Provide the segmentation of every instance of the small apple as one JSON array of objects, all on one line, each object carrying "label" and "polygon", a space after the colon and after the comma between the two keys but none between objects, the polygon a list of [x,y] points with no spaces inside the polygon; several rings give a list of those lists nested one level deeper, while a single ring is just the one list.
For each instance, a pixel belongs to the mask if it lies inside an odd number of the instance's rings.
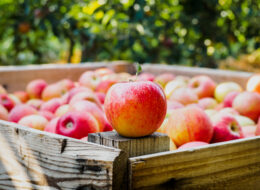
[{"label": "small apple", "polygon": [[52,113],[56,113],[55,112],[57,109],[58,108],[62,105],[61,103],[61,99],[59,98],[54,98],[50,100],[49,99],[46,103],[45,101],[41,106],[40,110],[43,111],[48,111]]},{"label": "small apple", "polygon": [[243,92],[236,96],[233,102],[232,107],[242,115],[248,117],[256,122],[260,115],[260,94],[253,92]]},{"label": "small apple", "polygon": [[29,115],[37,114],[37,110],[30,106],[25,104],[22,104],[15,106],[10,112],[8,116],[8,120],[13,122],[17,122],[16,123],[22,118]]},{"label": "small apple", "polygon": [[93,133],[98,132],[98,123],[95,118],[91,114],[87,113],[79,112],[75,111],[71,112],[68,112],[59,118],[56,129],[56,133],[62,135],[74,138],[80,139],[86,136],[88,136],[89,133]]},{"label": "small apple", "polygon": [[238,84],[234,82],[224,82],[219,84],[218,84],[215,89],[214,93],[215,99],[219,102],[224,102],[222,101],[226,98],[224,97],[231,92],[242,92],[242,87]]},{"label": "small apple", "polygon": [[218,104],[216,100],[214,98],[206,97],[207,98],[203,98],[198,101],[198,105],[203,109],[212,109],[216,108]]},{"label": "small apple", "polygon": [[189,149],[191,148],[204,146],[210,144],[205,142],[199,141],[191,141],[193,142],[189,142],[184,144],[179,147],[178,146],[178,150],[182,150]]},{"label": "small apple", "polygon": [[240,92],[239,92],[233,91],[235,92],[231,92],[226,95],[223,102],[223,107],[232,107],[233,102],[235,98],[239,93],[240,95]]},{"label": "small apple", "polygon": [[28,83],[26,87],[26,91],[30,98],[33,99],[40,99],[43,91],[46,86],[47,86],[47,82],[45,80],[41,79],[38,79],[34,80]]},{"label": "small apple", "polygon": [[166,98],[164,93],[162,89],[156,84],[150,81],[138,81],[136,82],[132,82],[118,83],[112,86],[109,90],[106,96],[104,105],[105,113],[109,122],[110,122],[113,128],[121,135],[127,137],[141,137],[149,135],[156,131],[161,125],[163,121],[166,114],[167,106]]},{"label": "small apple", "polygon": [[80,101],[85,100],[90,101],[96,104],[97,104],[98,107],[102,108],[102,104],[101,103],[95,94],[96,93],[90,92],[80,92],[73,96],[69,102],[70,106],[71,105],[77,102],[78,101]]},{"label": "small apple", "polygon": [[260,74],[255,74],[253,75],[248,79],[246,87],[246,90],[250,92],[256,92],[260,93]]},{"label": "small apple", "polygon": [[4,106],[9,112],[15,105],[15,102],[8,96],[10,95],[4,94],[0,94],[0,105]]},{"label": "small apple", "polygon": [[214,92],[216,87],[216,83],[209,77],[205,75],[199,75],[194,77],[189,81],[188,86],[189,88],[193,89],[198,96],[199,99],[207,97],[212,97],[214,96]]},{"label": "small apple", "polygon": [[161,85],[162,88],[164,88],[168,82],[169,82],[173,80],[174,80],[175,77],[176,76],[171,73],[162,73],[155,77],[154,82],[155,82],[160,85]]},{"label": "small apple", "polygon": [[177,79],[173,80],[167,83],[164,89],[165,94],[167,98],[168,99],[169,99],[173,92],[177,89],[182,87],[186,87],[187,85],[187,83],[181,80],[175,80]]},{"label": "small apple", "polygon": [[230,115],[225,115],[227,116],[223,116],[220,121],[219,121],[213,126],[214,130],[213,136],[211,142],[213,143],[226,141],[238,139],[242,137],[243,137],[243,135],[241,127],[237,121],[236,121],[235,117]]},{"label": "small apple", "polygon": [[137,81],[154,81],[155,77],[153,74],[144,72],[145,73],[141,73],[139,76],[138,74]]},{"label": "small apple", "polygon": [[118,82],[114,80],[103,80],[105,81],[101,81],[97,86],[95,90],[95,92],[98,92],[107,93],[107,92],[111,86],[115,84],[116,83]]},{"label": "small apple", "polygon": [[101,81],[101,77],[96,73],[93,71],[88,71],[84,72],[80,77],[79,80],[80,85],[87,87],[93,90],[95,90],[97,86]]},{"label": "small apple", "polygon": [[81,92],[87,92],[92,93],[93,91],[89,88],[81,86],[77,87],[76,87],[72,89],[68,92],[67,103],[69,103],[72,97],[77,94]]},{"label": "small apple", "polygon": [[184,105],[195,103],[199,102],[198,101],[198,97],[196,93],[192,90],[189,88],[183,87],[185,88],[179,88],[174,91],[171,95],[169,99],[170,100],[178,101],[179,102]]},{"label": "small apple", "polygon": [[54,83],[52,84],[51,84],[46,87],[45,88],[42,93],[42,100],[47,101],[52,99],[53,98],[58,98],[60,97],[68,91],[65,89],[64,88],[61,84]]},{"label": "small apple", "polygon": [[40,110],[40,108],[43,103],[44,102],[40,99],[30,99],[30,100],[26,102],[26,104],[38,110]]},{"label": "small apple", "polygon": [[45,126],[48,124],[48,120],[44,117],[40,115],[29,115],[24,117],[19,120],[18,124],[26,126],[31,128],[40,130],[44,130]]}]

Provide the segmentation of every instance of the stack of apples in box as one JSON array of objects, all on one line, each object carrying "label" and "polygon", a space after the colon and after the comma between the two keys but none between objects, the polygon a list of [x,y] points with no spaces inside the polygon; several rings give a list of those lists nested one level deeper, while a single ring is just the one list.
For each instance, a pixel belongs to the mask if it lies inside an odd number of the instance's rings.
[{"label": "stack of apples in box", "polygon": [[255,75],[250,78],[245,90],[237,83],[228,81],[218,84],[207,75],[198,75],[193,77],[181,76],[176,76],[170,73],[164,73],[156,76],[150,73],[143,73],[137,76],[126,73],[114,73],[111,69],[101,68],[96,70],[84,72],[77,81],[65,79],[49,84],[44,79],[36,79],[28,83],[25,90],[9,93],[0,85],[0,119],[16,123],[32,128],[79,139],[86,139],[89,133],[101,132],[115,130],[121,135],[127,137],[141,137],[149,135],[156,131],[166,133],[171,139],[173,148],[185,149],[191,147],[202,146],[207,144],[232,140],[260,135],[260,75]]}]

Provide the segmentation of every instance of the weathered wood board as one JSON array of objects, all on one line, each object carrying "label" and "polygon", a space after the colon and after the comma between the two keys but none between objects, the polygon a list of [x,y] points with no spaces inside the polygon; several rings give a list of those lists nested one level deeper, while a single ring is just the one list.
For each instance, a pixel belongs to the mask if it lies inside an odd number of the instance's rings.
[{"label": "weathered wood board", "polygon": [[73,139],[58,135],[32,129],[8,122],[0,121],[0,189],[49,189],[53,190],[68,189],[123,189],[127,186],[123,182],[127,173],[122,168],[126,167],[127,157],[123,151]]}]

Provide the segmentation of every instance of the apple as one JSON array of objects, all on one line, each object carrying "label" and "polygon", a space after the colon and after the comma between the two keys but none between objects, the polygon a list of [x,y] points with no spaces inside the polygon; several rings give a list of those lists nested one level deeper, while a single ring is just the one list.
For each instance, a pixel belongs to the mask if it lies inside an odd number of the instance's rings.
[{"label": "apple", "polygon": [[116,83],[118,82],[114,80],[103,80],[105,81],[101,81],[97,86],[95,90],[97,92],[107,93],[107,92],[111,86],[115,84]]},{"label": "apple", "polygon": [[256,92],[260,93],[260,74],[255,74],[253,75],[248,79],[246,87],[246,90],[250,92]]},{"label": "apple", "polygon": [[4,120],[7,121],[8,119],[8,111],[4,106],[0,105],[0,120]]},{"label": "apple", "polygon": [[257,129],[256,125],[250,125],[248,126],[243,126],[241,127],[243,136],[245,138],[249,137],[253,137],[257,135],[255,134],[256,132],[256,127]]},{"label": "apple", "polygon": [[15,106],[10,112],[8,116],[8,120],[13,122],[17,122],[16,123],[22,118],[29,115],[37,114],[37,110],[34,108],[28,105],[24,104],[20,104],[20,105]]},{"label": "apple", "polygon": [[155,77],[153,74],[144,72],[145,73],[141,73],[141,74],[137,76],[137,81],[154,81]]},{"label": "apple", "polygon": [[61,103],[61,99],[59,98],[54,98],[50,100],[47,100],[49,101],[43,103],[41,106],[40,110],[43,111],[48,111],[52,113],[56,113],[54,112],[62,105]]},{"label": "apple", "polygon": [[236,115],[234,116],[237,121],[241,127],[245,126],[249,126],[256,125],[254,121],[251,119],[247,117],[240,115]]},{"label": "apple", "polygon": [[42,93],[42,100],[47,101],[52,99],[53,98],[58,98],[60,97],[68,91],[62,86],[63,85],[56,83],[52,83],[54,84],[51,84],[46,87],[45,88]]},{"label": "apple", "polygon": [[256,122],[260,115],[260,94],[253,92],[243,92],[236,96],[233,102],[232,107],[242,115],[248,117]]},{"label": "apple", "polygon": [[40,130],[44,130],[45,126],[48,124],[48,120],[44,117],[40,115],[29,115],[24,117],[19,120],[18,124],[26,126],[31,128]]},{"label": "apple", "polygon": [[177,101],[172,101],[174,100],[170,101],[172,100],[167,100],[167,110],[172,110],[180,108],[183,108],[184,106],[184,105]]},{"label": "apple", "polygon": [[55,116],[52,112],[46,111],[39,111],[38,114],[44,117],[49,121],[53,119]]},{"label": "apple", "polygon": [[242,87],[238,84],[234,82],[224,82],[219,84],[218,84],[215,89],[214,94],[215,99],[219,102],[224,102],[222,101],[226,98],[224,97],[231,92],[242,92]]},{"label": "apple", "polygon": [[60,106],[56,109],[55,114],[55,116],[61,116],[70,111],[71,110],[71,106],[69,104],[65,104]]},{"label": "apple", "polygon": [[89,88],[81,86],[77,87],[76,87],[72,89],[68,92],[67,103],[69,103],[69,102],[73,96],[81,92],[88,92],[92,93],[93,91]]},{"label": "apple", "polygon": [[53,119],[49,121],[49,123],[45,126],[44,131],[52,133],[56,133],[56,129],[58,121],[60,118],[61,117],[57,117],[53,118]]},{"label": "apple", "polygon": [[162,88],[164,88],[168,82],[169,82],[173,80],[174,80],[175,77],[176,76],[171,73],[162,73],[155,77],[154,82],[155,82],[160,85],[161,85]]},{"label": "apple", "polygon": [[211,142],[213,143],[226,141],[238,139],[243,137],[243,135],[241,127],[237,121],[236,120],[234,116],[228,115],[224,115],[226,116],[222,116],[221,120],[220,120],[213,126],[214,130],[213,136]]},{"label": "apple", "polygon": [[178,147],[186,143],[193,141],[202,141],[207,143],[211,140],[213,133],[213,127],[208,116],[206,114],[202,109],[194,106],[189,106],[187,107],[182,108],[175,110],[174,109],[169,117],[169,119],[166,128],[166,132],[175,144]]},{"label": "apple", "polygon": [[194,91],[198,96],[199,99],[207,97],[212,97],[214,96],[214,92],[216,87],[216,83],[209,77],[205,75],[199,75],[192,78],[191,79],[188,83],[188,87],[194,90]]},{"label": "apple", "polygon": [[80,92],[73,96],[69,102],[70,105],[74,104],[75,102],[85,100],[90,101],[96,104],[97,104],[98,107],[102,108],[102,104],[101,103],[95,94],[96,93],[90,92]]},{"label": "apple", "polygon": [[17,91],[12,94],[17,97],[18,99],[19,97],[19,100],[23,103],[25,103],[29,100],[29,96],[27,92],[23,91]]},{"label": "apple", "polygon": [[203,98],[198,101],[198,105],[203,109],[212,109],[216,108],[218,104],[216,100],[214,98],[206,97],[207,98]]},{"label": "apple", "polygon": [[182,87],[184,88],[179,88],[174,91],[171,95],[169,99],[170,100],[178,101],[179,102],[184,105],[195,103],[199,102],[198,101],[198,97],[196,93],[192,90],[190,88]]},{"label": "apple", "polygon": [[187,85],[187,83],[181,80],[175,80],[177,79],[173,80],[167,83],[164,89],[165,94],[167,98],[168,99],[169,99],[173,92],[177,89],[182,87],[186,87]]},{"label": "apple", "polygon": [[45,80],[41,79],[38,79],[34,80],[28,83],[26,87],[26,91],[30,98],[33,99],[33,98],[40,99],[43,91],[47,85],[47,82]]},{"label": "apple", "polygon": [[83,86],[87,87],[93,90],[95,90],[97,86],[101,81],[101,77],[96,73],[93,71],[88,71],[84,72],[80,77],[79,80],[79,84]]},{"label": "apple", "polygon": [[113,128],[105,125],[110,125],[107,121],[107,120],[103,111],[94,103],[89,101],[83,100],[81,101],[75,102],[75,103],[71,105],[71,111],[78,111],[87,113],[91,113],[94,116],[98,123],[99,127],[99,131],[102,132],[107,128],[106,130],[109,130]]},{"label": "apple", "polygon": [[14,105],[22,104],[22,103],[18,97],[13,94],[8,94],[8,96],[14,103]]},{"label": "apple", "polygon": [[226,95],[223,102],[223,107],[232,107],[233,102],[235,98],[239,93],[240,95],[240,92],[239,92],[233,91],[235,92],[231,92]]},{"label": "apple", "polygon": [[106,116],[108,120],[111,124],[114,129],[121,135],[127,137],[141,137],[149,135],[156,131],[161,125],[165,117],[167,108],[167,103],[165,95],[163,91],[160,86],[150,81],[139,81],[133,82],[118,83],[112,86],[109,90],[106,96],[104,106]]},{"label": "apple", "polygon": [[222,120],[223,116],[231,116],[233,117],[240,114],[237,111],[232,108],[223,108],[211,117],[210,118],[212,123],[215,124]]},{"label": "apple", "polygon": [[184,144],[179,147],[178,146],[178,150],[182,150],[189,149],[191,148],[204,146],[210,144],[205,142],[199,141],[191,141],[193,142],[189,142]]},{"label": "apple", "polygon": [[93,133],[98,132],[98,123],[95,118],[91,114],[82,112],[72,111],[74,112],[70,111],[72,112],[68,112],[59,118],[56,128],[56,133],[62,135],[74,138],[80,139],[86,136],[88,136],[89,133]]},{"label": "apple", "polygon": [[9,112],[15,105],[15,102],[8,96],[10,95],[4,94],[0,94],[0,105],[4,106]]},{"label": "apple", "polygon": [[67,91],[75,87],[75,86],[74,82],[69,79],[63,79],[59,81],[55,84],[62,86],[60,87],[62,88],[66,91]]},{"label": "apple", "polygon": [[96,97],[98,98],[102,105],[103,103],[104,105],[104,102],[106,94],[101,92],[95,92]]},{"label": "apple", "polygon": [[43,103],[44,102],[40,99],[30,99],[30,100],[26,102],[26,104],[38,110],[39,110],[41,106]]}]

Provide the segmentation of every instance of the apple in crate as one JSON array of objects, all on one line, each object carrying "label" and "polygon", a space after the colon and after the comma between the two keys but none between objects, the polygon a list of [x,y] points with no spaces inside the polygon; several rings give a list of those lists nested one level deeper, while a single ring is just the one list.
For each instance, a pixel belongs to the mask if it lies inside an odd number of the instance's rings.
[{"label": "apple in crate", "polygon": [[27,116],[26,116],[19,120],[18,124],[26,126],[31,128],[40,130],[44,130],[45,126],[48,124],[48,120],[44,117],[40,115],[29,115]]},{"label": "apple in crate", "polygon": [[9,111],[15,106],[15,102],[6,94],[0,94],[0,104],[3,106]]},{"label": "apple in crate", "polygon": [[226,141],[238,139],[243,137],[242,129],[238,122],[236,120],[234,116],[230,115],[223,115],[221,119],[213,126],[214,130],[213,136],[211,142],[213,143]]},{"label": "apple in crate", "polygon": [[260,94],[253,92],[243,92],[236,96],[232,104],[232,107],[242,115],[248,117],[256,122],[260,115]]},{"label": "apple in crate", "polygon": [[37,114],[37,110],[34,108],[28,105],[24,104],[22,104],[15,106],[10,112],[8,118],[8,120],[12,122],[16,122],[16,123],[22,118],[29,115]]},{"label": "apple in crate", "polygon": [[56,129],[56,133],[62,135],[74,138],[80,139],[86,136],[88,136],[89,133],[93,133],[98,132],[99,128],[97,120],[94,117],[94,116],[89,113],[82,112],[76,111],[72,111],[68,112],[62,116],[60,118],[57,123]]},{"label": "apple in crate", "polygon": [[238,83],[232,82],[225,82],[218,84],[215,89],[214,94],[215,99],[219,102],[223,102],[226,96],[227,95],[231,92],[242,92],[242,88]]},{"label": "apple in crate", "polygon": [[40,99],[43,91],[47,85],[46,81],[42,79],[37,79],[35,80],[34,80],[28,83],[26,87],[26,91],[29,96],[31,99],[35,98]]},{"label": "apple in crate", "polygon": [[213,127],[209,118],[206,113],[202,109],[197,107],[198,106],[187,106],[187,107],[174,110],[171,112],[166,128],[166,132],[176,145],[178,147],[186,143],[193,141],[200,141],[204,142],[209,143],[212,137],[213,133]]},{"label": "apple in crate", "polygon": [[56,133],[56,129],[58,121],[60,118],[61,117],[56,117],[52,119],[51,119],[46,126],[45,125],[44,131],[52,133]]},{"label": "apple in crate", "polygon": [[165,95],[163,91],[160,86],[150,81],[139,81],[135,82],[131,82],[119,83],[113,85],[109,90],[106,96],[104,105],[105,113],[109,122],[110,122],[113,128],[121,135],[127,137],[141,137],[149,135],[156,131],[161,125],[165,117],[167,108],[167,103]]},{"label": "apple in crate", "polygon": [[154,82],[158,83],[160,85],[164,88],[168,82],[172,81],[172,79],[173,81],[175,77],[176,76],[171,73],[164,73],[162,74],[161,74],[155,77]]}]

